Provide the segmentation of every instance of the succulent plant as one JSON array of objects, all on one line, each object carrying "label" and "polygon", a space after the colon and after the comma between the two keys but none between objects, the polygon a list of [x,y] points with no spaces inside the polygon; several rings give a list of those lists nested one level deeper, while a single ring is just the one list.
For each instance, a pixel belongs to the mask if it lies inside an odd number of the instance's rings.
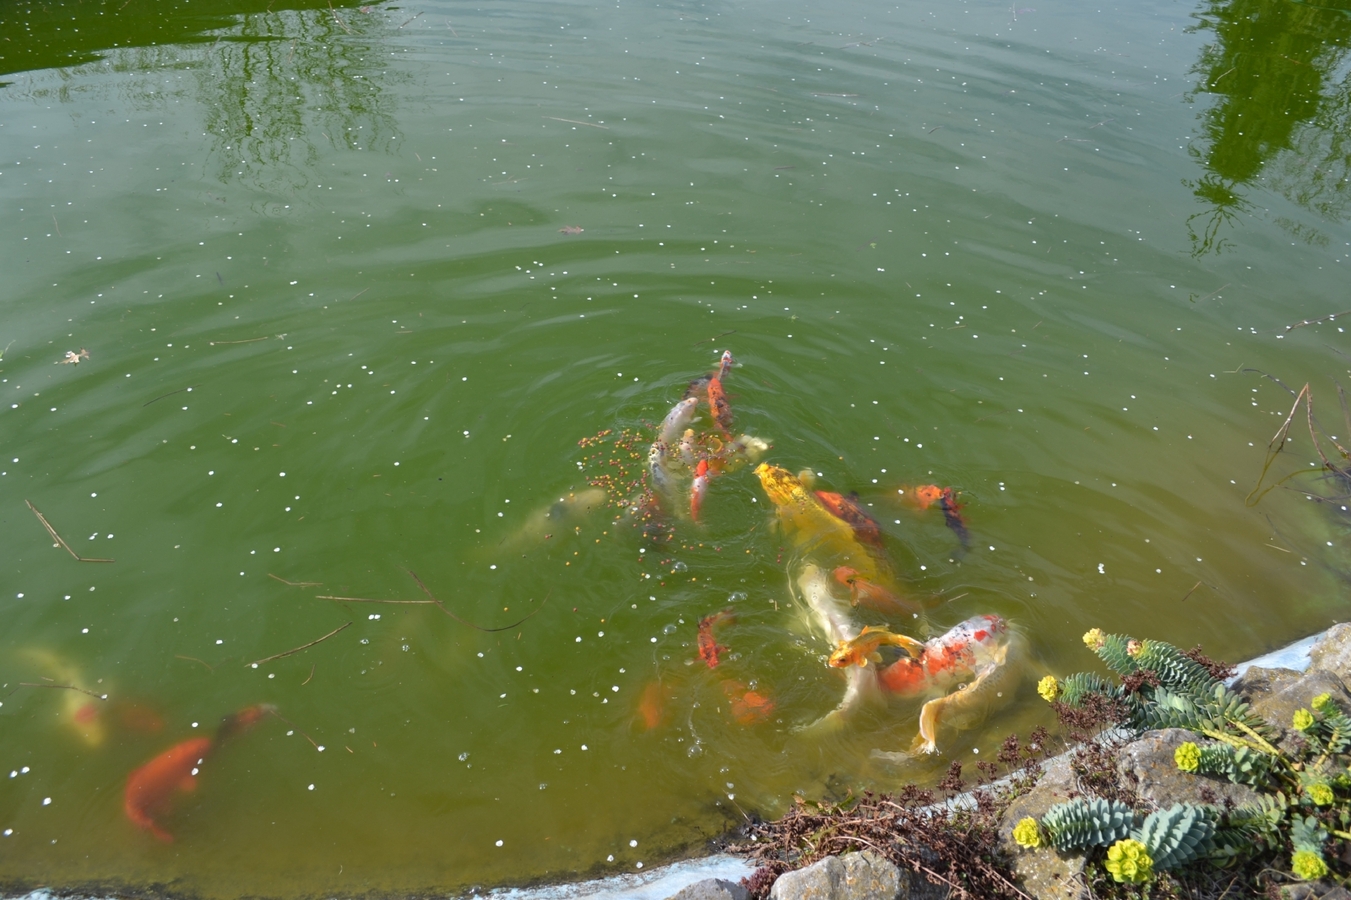
[{"label": "succulent plant", "polygon": [[1085,800],[1080,798],[1053,806],[1042,818],[1041,824],[1053,847],[1063,852],[1087,849],[1091,847],[1105,847],[1130,835],[1136,815],[1127,804],[1118,801],[1101,799]]},{"label": "succulent plant", "polygon": [[1171,869],[1208,854],[1215,831],[1216,812],[1209,807],[1178,803],[1168,808],[1151,813],[1133,836],[1147,848],[1155,866],[1160,869]]}]

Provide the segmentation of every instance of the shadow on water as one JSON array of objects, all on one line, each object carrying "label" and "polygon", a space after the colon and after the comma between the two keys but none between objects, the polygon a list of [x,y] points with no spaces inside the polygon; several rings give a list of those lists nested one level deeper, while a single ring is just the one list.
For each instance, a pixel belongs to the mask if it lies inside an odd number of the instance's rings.
[{"label": "shadow on water", "polygon": [[[1201,126],[1189,152],[1206,170],[1200,178],[1187,183],[1204,208],[1188,219],[1193,256],[1223,252],[1229,243],[1222,231],[1259,207],[1248,198],[1253,189],[1271,189],[1328,223],[1345,221],[1351,190],[1351,77],[1342,68],[1351,42],[1351,2],[1339,0],[1320,5],[1263,0],[1224,0],[1203,4],[1194,15],[1193,33],[1210,31],[1215,39],[1204,47],[1192,71],[1198,82],[1186,98],[1189,103],[1209,93],[1216,101],[1199,115]],[[1323,245],[1328,239],[1316,226],[1279,216],[1275,223],[1305,243]]]}]

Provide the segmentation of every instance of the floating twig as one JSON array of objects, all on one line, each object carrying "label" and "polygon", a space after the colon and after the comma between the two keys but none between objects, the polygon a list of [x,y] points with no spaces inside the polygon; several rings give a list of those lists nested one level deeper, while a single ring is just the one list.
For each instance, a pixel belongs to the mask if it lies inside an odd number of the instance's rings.
[{"label": "floating twig", "polygon": [[323,584],[322,582],[295,582],[289,581],[269,572],[267,576],[289,586],[304,587],[315,586],[319,586]]},{"label": "floating twig", "polygon": [[73,685],[40,683],[34,683],[20,682],[19,687],[53,688],[56,689],[66,689],[79,692],[103,701],[108,700],[108,694],[99,694]]},{"label": "floating twig", "polygon": [[176,654],[175,653],[175,658],[197,662],[201,664],[210,671],[214,672],[214,667],[202,660],[194,657]]},{"label": "floating twig", "polygon": [[308,684],[313,677],[317,664],[312,664],[311,671],[304,682],[302,682],[302,686]]},{"label": "floating twig", "polygon": [[268,339],[268,336],[264,336],[245,340],[223,341],[209,341],[209,346],[237,344],[242,344],[260,341]]},{"label": "floating twig", "polygon": [[1185,602],[1197,588],[1201,586],[1204,583],[1202,581],[1198,580],[1187,593],[1183,596],[1179,602]]},{"label": "floating twig", "polygon": [[1345,315],[1351,314],[1351,310],[1349,310],[1312,319],[1307,319],[1285,326],[1285,332],[1288,333],[1297,328],[1321,323],[1332,320]]},{"label": "floating twig", "polygon": [[356,294],[349,298],[349,302],[353,301],[369,290],[369,287],[363,289]]},{"label": "floating twig", "polygon": [[693,346],[698,346],[704,343],[715,341],[725,336],[737,333],[736,330],[729,330],[712,337],[695,342]]},{"label": "floating twig", "polygon": [[1232,285],[1230,283],[1226,283],[1220,288],[1202,297],[1192,300],[1192,302],[1200,303],[1216,295],[1226,288]]},{"label": "floating twig", "polygon": [[407,600],[362,598],[327,595],[317,595],[315,599],[322,599],[331,601],[403,605],[435,605],[435,600]]},{"label": "floating twig", "polygon": [[343,20],[338,15],[332,4],[332,0],[328,0],[328,5],[333,18],[348,35],[354,34]]},{"label": "floating twig", "polygon": [[354,623],[350,621],[317,639],[290,650],[249,663],[245,663],[246,667],[253,667],[298,653],[316,645],[334,636]]},{"label": "floating twig", "polygon": [[82,557],[71,548],[60,536],[42,513],[29,501],[24,500],[28,507],[33,512],[55,542],[65,549],[72,557],[81,562],[112,563],[116,560],[108,558],[88,558]]},{"label": "floating twig", "polygon": [[319,745],[303,730],[288,719],[283,716],[274,708],[267,710],[274,716],[290,726],[299,733],[318,750],[320,749]]},{"label": "floating twig", "polygon": [[492,633],[510,630],[519,626],[543,609],[549,598],[548,594],[534,610],[516,622],[505,626],[491,628],[478,625],[460,617],[446,607],[438,600],[434,596],[417,575],[410,570],[407,570],[409,574],[434,604],[446,614],[462,624],[483,632]]},{"label": "floating twig", "polygon": [[181,392],[190,391],[196,387],[201,386],[198,384],[173,391],[155,398],[143,404],[143,408],[157,401],[174,395]]},{"label": "floating twig", "polygon": [[401,29],[408,24],[423,14],[422,12],[418,12],[418,13],[401,24],[398,28]]},{"label": "floating twig", "polygon": [[608,126],[577,120],[548,116],[543,116],[544,118],[574,124],[584,125],[598,128],[604,130],[609,130]]}]

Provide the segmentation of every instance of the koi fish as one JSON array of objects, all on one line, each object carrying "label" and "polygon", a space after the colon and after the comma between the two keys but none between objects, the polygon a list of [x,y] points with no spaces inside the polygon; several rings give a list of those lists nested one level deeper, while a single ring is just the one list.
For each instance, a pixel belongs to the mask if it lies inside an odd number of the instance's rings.
[{"label": "koi fish", "polygon": [[855,665],[865,667],[871,662],[880,663],[882,658],[877,649],[883,645],[900,647],[913,655],[921,654],[925,650],[925,646],[922,642],[904,635],[891,632],[885,628],[866,626],[858,636],[851,640],[841,640],[838,647],[829,658],[828,663],[831,667],[842,668]]},{"label": "koi fish", "polygon": [[918,651],[879,670],[876,677],[883,690],[896,695],[909,697],[958,690],[925,702],[919,717],[919,731],[910,752],[936,753],[938,727],[962,728],[983,716],[996,699],[1001,698],[1017,673],[1010,664],[1010,651],[1021,643],[1002,616],[987,614],[975,616],[955,626],[944,634],[921,645]]},{"label": "koi fish", "polygon": [[176,744],[135,770],[129,775],[124,794],[124,812],[133,824],[148,831],[161,841],[172,842],[173,836],[161,827],[158,820],[170,812],[176,794],[194,791],[200,767],[222,741],[249,728],[274,708],[267,703],[241,710],[224,718],[214,737],[196,737]]},{"label": "koi fish", "polygon": [[961,506],[957,501],[957,492],[951,487],[941,487],[930,484],[912,488],[910,499],[906,500],[904,487],[898,490],[903,502],[926,511],[930,506],[938,505],[944,514],[945,524],[958,538],[964,551],[970,547],[970,536],[963,517],[960,512]]},{"label": "koi fish", "polygon": [[[105,740],[107,732],[104,711],[107,701],[106,696],[95,699],[77,690],[62,690],[54,692],[61,695],[62,718],[79,736],[88,747],[97,747]],[[66,685],[77,687],[85,683],[81,670],[64,658],[48,650],[30,647],[20,651],[19,655],[46,674],[41,677],[55,685]]]},{"label": "koi fish", "polygon": [[698,396],[691,396],[681,400],[670,410],[660,426],[658,441],[664,447],[674,446],[679,436],[688,425],[695,414],[699,401]]},{"label": "koi fish", "polygon": [[665,468],[666,454],[662,444],[658,442],[651,445],[648,455],[647,466],[651,479],[653,488],[659,493],[666,494],[670,492],[671,486],[671,477]]},{"label": "koi fish", "polygon": [[708,383],[712,377],[711,375],[703,375],[691,381],[690,381],[682,399],[691,399],[689,398],[701,399],[706,395]]},{"label": "koi fish", "polygon": [[730,430],[732,423],[732,413],[719,377],[715,376],[709,380],[707,393],[712,417],[716,425],[724,435],[730,438]]},{"label": "koi fish", "polygon": [[648,684],[641,694],[638,708],[639,720],[642,724],[645,731],[650,731],[660,726],[666,720],[666,710],[667,696],[666,689],[660,681],[655,681]]},{"label": "koi fish", "polygon": [[863,509],[856,492],[846,496],[837,493],[822,491],[814,491],[815,495],[831,513],[851,526],[859,539],[878,548],[882,548],[882,538],[880,525],[875,518]]},{"label": "koi fish", "polygon": [[693,429],[687,428],[682,436],[678,445],[678,454],[681,460],[687,467],[693,469],[699,464],[695,433]]},{"label": "koi fish", "polygon": [[709,465],[707,459],[700,459],[697,465],[691,489],[690,500],[690,513],[693,521],[698,522],[703,500],[706,493],[710,476]]},{"label": "koi fish", "polygon": [[531,512],[519,528],[502,539],[498,546],[510,550],[521,549],[550,539],[556,534],[579,526],[588,515],[605,505],[608,495],[604,489],[593,487],[574,492],[570,492],[547,505]]},{"label": "koi fish", "polygon": [[720,361],[719,369],[716,377],[721,381],[725,379],[729,371],[736,363],[730,351],[731,350],[725,350],[722,355]]},{"label": "koi fish", "polygon": [[856,569],[846,566],[840,566],[833,570],[832,575],[837,582],[849,588],[852,605],[857,606],[861,605],[885,614],[902,614],[917,615],[923,610],[920,605],[862,577]]},{"label": "koi fish", "polygon": [[727,647],[717,644],[713,631],[714,627],[726,623],[735,622],[735,614],[730,610],[725,610],[706,617],[699,622],[697,642],[699,658],[705,662],[710,669],[719,666],[719,655],[727,651]]},{"label": "koi fish", "polygon": [[740,725],[747,726],[766,721],[773,712],[775,705],[772,699],[757,691],[749,689],[743,683],[730,679],[723,682],[722,687],[729,700],[732,716]]},{"label": "koi fish", "polygon": [[807,489],[799,478],[780,467],[762,463],[755,470],[763,488],[775,506],[778,520],[789,540],[802,552],[821,551],[835,556],[855,569],[865,579],[876,584],[885,584],[891,580],[890,567],[883,556],[869,551],[859,540],[851,526],[831,513],[818,497]]},{"label": "koi fish", "polygon": [[943,512],[946,525],[958,538],[963,551],[970,548],[970,536],[964,520],[959,511],[961,507],[956,501],[955,491],[950,487],[943,488],[939,501],[939,505]]}]

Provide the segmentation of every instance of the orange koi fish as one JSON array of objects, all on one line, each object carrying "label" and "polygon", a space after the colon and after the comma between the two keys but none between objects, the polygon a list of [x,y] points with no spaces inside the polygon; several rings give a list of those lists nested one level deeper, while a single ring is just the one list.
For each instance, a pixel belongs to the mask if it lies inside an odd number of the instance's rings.
[{"label": "orange koi fish", "polygon": [[865,543],[881,548],[882,540],[880,524],[862,506],[856,493],[845,496],[838,493],[815,490],[814,494],[833,515],[850,525],[859,539]]},{"label": "orange koi fish", "polygon": [[749,690],[745,684],[730,679],[723,682],[722,687],[729,700],[733,718],[741,725],[747,726],[766,721],[775,709],[775,704],[771,698],[755,690]]},{"label": "orange koi fish", "polygon": [[704,498],[711,475],[707,459],[700,459],[697,465],[690,495],[690,510],[691,518],[697,523]]},{"label": "orange koi fish", "polygon": [[642,724],[645,731],[650,731],[660,726],[666,720],[666,710],[667,696],[666,689],[660,681],[655,681],[648,684],[641,694],[638,708],[639,720]]},{"label": "orange koi fish", "polygon": [[124,812],[133,824],[148,831],[161,841],[172,842],[173,836],[162,828],[157,820],[170,812],[176,794],[194,791],[199,768],[223,740],[248,728],[275,708],[263,703],[224,717],[215,737],[197,737],[176,744],[132,772],[128,778],[124,796]]},{"label": "orange koi fish", "polygon": [[922,607],[916,602],[899,596],[895,593],[864,577],[855,569],[845,566],[840,566],[833,570],[832,574],[836,582],[848,588],[850,592],[851,606],[862,606],[887,614],[898,614],[913,615],[922,612]]},{"label": "orange koi fish", "polygon": [[893,633],[884,628],[866,626],[859,635],[851,640],[841,640],[836,650],[831,655],[827,663],[832,667],[843,668],[853,665],[866,667],[869,662],[879,663],[883,660],[877,648],[885,645],[897,646],[913,654],[921,654],[926,647],[923,643],[907,636]]},{"label": "orange koi fish", "polygon": [[711,412],[714,422],[724,435],[730,439],[730,430],[732,423],[732,413],[719,377],[714,376],[709,380],[707,393]]},{"label": "orange koi fish", "polygon": [[904,488],[898,490],[903,502],[926,511],[930,506],[937,505],[943,512],[946,526],[958,537],[963,549],[970,549],[970,536],[963,517],[960,512],[961,507],[956,498],[956,491],[950,487],[941,487],[932,484],[914,487],[908,500],[905,496],[906,492]]},{"label": "orange koi fish", "polygon": [[699,622],[698,629],[698,636],[697,640],[699,658],[706,662],[710,669],[719,666],[719,654],[728,651],[725,646],[717,644],[713,631],[715,626],[735,621],[735,614],[730,610],[725,610],[706,617]]}]

